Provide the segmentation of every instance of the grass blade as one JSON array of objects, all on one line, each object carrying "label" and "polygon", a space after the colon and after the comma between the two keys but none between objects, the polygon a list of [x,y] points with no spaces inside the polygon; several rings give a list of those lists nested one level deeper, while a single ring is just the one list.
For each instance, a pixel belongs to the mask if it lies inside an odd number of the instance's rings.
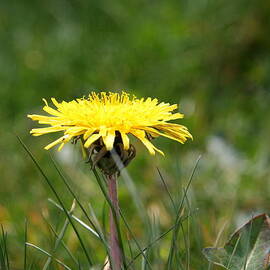
[{"label": "grass blade", "polygon": [[57,192],[51,183],[49,179],[44,172],[38,163],[33,155],[27,147],[19,137],[17,135],[17,138],[24,149],[32,160],[43,177],[53,193],[57,199],[59,203],[63,209],[69,221],[72,226],[75,233],[86,256],[89,266],[92,266],[93,264],[92,260],[90,256],[87,251],[85,246],[78,231],[73,222],[72,219],[64,205],[64,204]]},{"label": "grass blade", "polygon": [[5,270],[9,270],[10,269],[9,262],[9,258],[7,248],[7,235],[5,231],[4,230],[3,226],[1,224],[1,232],[0,249],[0,261],[1,269]]},{"label": "grass blade", "polygon": [[27,242],[26,244],[31,247],[35,248],[36,249],[42,253],[48,256],[48,257],[52,259],[56,262],[64,267],[64,268],[68,270],[72,270],[72,269],[58,259],[55,258],[49,253],[43,249],[31,243]]},{"label": "grass blade", "polygon": [[121,218],[122,218],[127,229],[135,243],[137,247],[140,251],[143,256],[145,261],[148,265],[150,268],[151,270],[152,268],[151,263],[149,261],[143,250],[139,244],[135,236],[131,230],[131,229],[123,214],[121,210],[119,211]]},{"label": "grass blade", "polygon": [[[64,242],[62,238],[60,242],[64,249],[66,250],[70,257],[77,266],[79,266],[79,263],[78,262],[71,252],[67,246]],[[59,238],[59,236],[55,230],[52,226],[46,219],[47,218],[43,217],[45,221],[49,228],[55,236],[57,238]]]},{"label": "grass blade", "polygon": [[166,192],[168,195],[172,205],[175,211],[176,212],[177,212],[177,208],[171,194],[167,185],[164,178],[163,177],[158,167],[157,166],[157,170],[161,180],[166,191]]},{"label": "grass blade", "polygon": [[106,234],[104,230],[103,232],[103,230],[100,223],[99,222],[92,206],[89,202],[88,205],[90,213],[91,217],[92,215],[93,221],[94,222],[96,227],[97,227],[100,232],[102,232],[103,236],[104,235]]},{"label": "grass blade", "polygon": [[167,267],[165,267],[169,270],[172,269],[172,261],[173,261],[176,248],[176,244],[180,227],[182,227],[180,225],[182,221],[182,212],[185,199],[186,199],[187,193],[189,189],[200,160],[201,158],[201,156],[199,156],[196,162],[189,179],[186,188],[184,189],[184,193],[181,201],[178,208],[173,233],[169,254],[167,262]]},{"label": "grass blade", "polygon": [[[175,223],[174,225],[155,239],[149,244],[144,248],[141,250],[144,252],[148,249],[154,245],[163,238],[169,233],[174,230],[174,229],[176,225]],[[128,265],[127,267],[130,268],[138,257],[142,255],[142,253],[140,252],[137,254],[136,254]],[[184,217],[183,216],[182,221],[185,221],[188,217],[189,219],[190,215],[188,215]]]},{"label": "grass blade", "polygon": [[[62,226],[59,236],[56,239],[53,250],[53,254],[55,254],[56,251],[64,236],[69,224],[69,220],[66,218],[64,222],[63,228]],[[43,270],[47,270],[51,263],[52,259],[50,256],[45,263]],[[69,214],[71,215],[75,208],[75,199],[72,204],[70,211],[69,209]]]},{"label": "grass blade", "polygon": [[25,227],[24,242],[24,270],[28,269],[27,268],[27,244],[26,244],[28,240],[27,241],[28,235],[27,236],[28,230],[27,232],[28,226],[27,221],[25,218]]},{"label": "grass blade", "polygon": [[[51,159],[55,168],[57,171],[61,179],[71,194],[76,201],[79,207],[82,211],[90,224],[94,229],[95,230],[92,229],[90,230],[92,233],[97,234],[106,249],[106,250],[109,255],[109,247],[105,237],[98,229],[95,225],[94,223],[89,216],[87,212],[80,201],[77,196],[72,189],[67,180],[65,176],[60,168],[59,164],[57,164],[55,160],[51,157]],[[77,218],[73,218],[83,226],[86,228],[90,229],[90,227],[83,222]]]},{"label": "grass blade", "polygon": [[[86,229],[89,231],[98,238],[100,239],[100,237],[98,233],[85,223],[77,217],[75,215],[71,214],[71,217],[75,220]],[[52,203],[55,206],[62,211],[64,211],[64,209],[58,204],[53,200],[50,198],[47,200]]]},{"label": "grass blade", "polygon": [[137,210],[137,212],[143,221],[144,221],[146,228],[150,228],[151,227],[146,209],[140,196],[140,191],[139,193],[132,179],[115,150],[112,151],[112,156],[116,164],[121,168],[123,168],[121,171],[121,177],[123,178],[128,190],[129,191],[134,203]]}]

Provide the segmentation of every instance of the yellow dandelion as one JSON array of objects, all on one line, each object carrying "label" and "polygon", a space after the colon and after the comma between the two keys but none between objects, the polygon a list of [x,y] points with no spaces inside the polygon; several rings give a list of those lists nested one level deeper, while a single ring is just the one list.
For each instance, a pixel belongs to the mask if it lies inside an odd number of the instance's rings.
[{"label": "yellow dandelion", "polygon": [[49,114],[49,116],[39,115],[27,115],[31,119],[37,121],[41,124],[46,124],[50,127],[38,128],[33,129],[29,132],[34,136],[38,136],[49,133],[62,131],[64,135],[46,146],[45,149],[47,150],[59,144],[58,150],[61,150],[66,143],[79,136],[83,139],[85,148],[89,148],[96,141],[101,140],[107,151],[112,150],[117,136],[122,142],[124,150],[130,149],[130,144],[128,135],[133,135],[143,143],[150,153],[154,155],[155,151],[164,154],[151,143],[151,139],[159,136],[163,136],[181,143],[184,143],[187,139],[193,137],[185,126],[173,123],[168,123],[167,121],[183,118],[183,114],[173,112],[178,106],[162,102],[158,103],[158,99],[144,98],[139,99],[124,92],[120,94],[102,92],[99,94],[92,92],[88,98],[82,98],[70,101],[57,102],[55,98],[50,98],[55,108],[50,107],[44,98],[45,105],[42,109]]}]

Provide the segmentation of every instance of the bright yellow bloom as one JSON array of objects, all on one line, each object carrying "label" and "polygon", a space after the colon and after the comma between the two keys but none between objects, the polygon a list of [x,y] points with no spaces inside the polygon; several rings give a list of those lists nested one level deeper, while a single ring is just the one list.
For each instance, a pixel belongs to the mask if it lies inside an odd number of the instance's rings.
[{"label": "bright yellow bloom", "polygon": [[183,118],[183,114],[171,112],[177,109],[177,105],[172,105],[163,102],[159,103],[157,99],[146,98],[138,99],[134,96],[132,97],[128,94],[124,92],[120,94],[103,92],[99,94],[92,92],[87,99],[85,98],[78,99],[67,102],[57,102],[55,98],[51,98],[52,103],[55,105],[55,109],[49,106],[44,98],[45,105],[42,109],[49,114],[49,116],[37,115],[28,115],[32,120],[36,120],[41,124],[46,124],[50,127],[32,129],[30,132],[33,136],[38,136],[49,133],[63,131],[64,135],[45,147],[47,150],[60,143],[58,150],[61,150],[64,145],[72,139],[82,135],[85,148],[89,148],[95,141],[102,139],[105,146],[108,151],[112,150],[116,136],[120,136],[125,150],[128,150],[130,146],[128,134],[131,134],[138,138],[146,147],[152,155],[157,151],[163,154],[163,152],[155,147],[150,141],[152,137],[162,136],[184,143],[187,139],[192,137],[185,126],[173,123],[169,123],[166,121]]}]

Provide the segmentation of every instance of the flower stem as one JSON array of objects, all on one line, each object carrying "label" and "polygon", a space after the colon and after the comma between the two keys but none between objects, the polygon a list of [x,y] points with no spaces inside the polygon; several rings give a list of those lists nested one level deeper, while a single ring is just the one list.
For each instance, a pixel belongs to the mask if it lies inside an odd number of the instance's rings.
[{"label": "flower stem", "polygon": [[120,249],[118,236],[115,218],[119,219],[119,207],[118,203],[117,186],[117,178],[115,174],[113,175],[107,175],[109,199],[110,197],[110,199],[115,212],[115,217],[111,208],[110,211],[110,232],[109,237],[110,249],[110,253],[113,266],[112,267],[113,270],[119,270],[121,269],[122,259],[121,249]]}]

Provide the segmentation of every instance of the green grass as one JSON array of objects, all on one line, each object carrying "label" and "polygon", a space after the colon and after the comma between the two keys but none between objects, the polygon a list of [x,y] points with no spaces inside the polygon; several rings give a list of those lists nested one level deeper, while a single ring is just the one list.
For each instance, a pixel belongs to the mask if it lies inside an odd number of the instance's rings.
[{"label": "green grass", "polygon": [[[156,186],[154,192],[162,192],[154,196],[154,206],[151,205],[150,197],[146,200],[143,192],[148,192],[147,187],[138,186],[138,181],[132,177],[132,165],[130,174],[125,168],[119,180],[120,206],[120,219],[117,225],[124,257],[124,264],[123,269],[180,269],[184,270],[201,269],[221,269],[220,267],[214,266],[205,259],[202,254],[202,247],[223,245],[228,233],[235,229],[235,225],[230,223],[231,214],[234,209],[222,208],[220,204],[213,209],[216,211],[228,211],[223,217],[228,226],[214,224],[215,228],[211,228],[211,219],[214,210],[196,201],[194,186],[199,187],[200,176],[204,169],[205,164],[204,157],[197,158],[193,155],[189,171],[179,173],[179,168],[176,168],[176,175],[182,175],[181,179],[166,178],[163,167],[153,168],[148,181],[156,174]],[[51,155],[46,162],[51,173],[53,167],[54,174],[49,175],[27,146],[18,138],[21,145],[32,164],[30,168],[34,171],[36,167],[45,184],[43,188],[50,188],[46,191],[49,200],[44,199],[45,206],[38,213],[42,218],[37,232],[31,219],[26,222],[23,231],[24,238],[21,242],[20,253],[14,251],[9,244],[18,243],[18,239],[12,239],[12,232],[7,234],[3,228],[1,246],[1,268],[6,269],[13,269],[13,267],[21,269],[85,269],[101,269],[106,266],[105,261],[108,251],[107,235],[108,231],[108,212],[110,205],[103,176],[96,170],[90,171],[90,167],[80,157],[74,167],[86,182],[83,189],[78,178],[68,177],[70,168],[61,166]],[[204,237],[213,229],[213,236],[207,245]],[[230,205],[236,205],[237,193],[232,201]],[[76,156],[80,149],[74,149],[72,154]],[[88,185],[92,186],[90,192],[84,190]],[[87,193],[95,195],[87,197]],[[228,194],[228,190],[222,190]],[[218,203],[219,198],[215,197]]]},{"label": "green grass", "polygon": [[[28,242],[27,235],[29,231],[25,226],[25,253],[24,270],[32,268],[26,263],[33,260],[34,253],[27,254],[26,249],[33,248],[37,252],[42,254],[44,258],[36,262],[39,268],[44,270],[49,269],[59,269],[59,265],[65,269],[88,269],[92,267],[96,267],[101,270],[108,250],[108,244],[106,238],[106,228],[101,229],[100,222],[92,209],[92,219],[89,215],[89,210],[81,202],[75,194],[59,166],[52,159],[52,164],[55,168],[62,181],[62,190],[67,190],[73,199],[73,203],[70,209],[66,206],[61,197],[61,193],[57,190],[27,146],[18,138],[21,144],[51,190],[57,202],[50,200],[56,207],[60,209],[65,218],[61,225],[56,229],[50,221],[46,220],[53,234],[53,240],[49,251],[45,250],[36,243]],[[140,239],[135,235],[133,227],[125,216],[125,208],[120,205],[120,219],[117,223],[117,227],[120,244],[123,254],[123,269],[158,269],[158,267],[166,269],[190,269],[189,243],[187,243],[189,236],[189,226],[188,221],[195,212],[189,207],[187,194],[200,159],[198,159],[187,183],[183,189],[181,197],[178,203],[175,203],[164,178],[158,169],[160,178],[169,198],[173,212],[173,222],[169,228],[160,228],[159,220],[158,216],[151,216],[146,212],[138,216],[143,216],[142,224],[148,224],[144,229],[145,238]],[[87,247],[85,243],[92,238],[89,232],[98,238],[99,244],[104,251],[103,260],[94,258],[96,247],[91,245]],[[71,230],[68,234],[74,234],[79,245],[77,250],[81,250],[79,258],[75,252],[70,250],[65,240],[65,236],[68,232],[68,225]],[[78,205],[83,214],[82,218],[87,220],[87,226],[91,228],[87,234],[81,232],[77,227],[85,223],[76,217],[77,222],[75,225],[73,212],[75,211],[75,205]],[[108,205],[110,207],[110,201],[108,197],[104,180],[94,168],[93,172],[103,196],[104,196]],[[6,241],[6,235],[3,231],[2,239],[3,253],[2,257],[3,265],[9,265],[8,261]],[[133,203],[138,206],[144,205],[138,196],[134,196]],[[137,211],[141,212],[144,208],[138,207]],[[60,250],[60,243],[65,249]],[[163,242],[168,241],[163,248]],[[61,259],[65,252],[67,256]],[[165,251],[164,256],[160,254]],[[179,240],[180,237],[186,240]],[[123,175],[127,175],[126,171]]]},{"label": "green grass", "polygon": [[[119,180],[119,195],[122,214],[120,225],[128,264],[134,258],[134,269],[150,266],[140,252],[150,245],[144,253],[154,270],[165,266],[170,252],[176,216],[175,206],[180,205],[190,174],[198,156],[202,157],[184,203],[184,217],[189,217],[181,223],[176,249],[181,252],[173,252],[172,264],[181,261],[182,269],[214,269],[201,254],[202,247],[224,244],[232,232],[247,219],[256,213],[269,212],[270,191],[268,183],[269,175],[270,59],[269,47],[270,9],[269,2],[264,0],[214,1],[199,0],[195,5],[192,1],[137,1],[133,2],[97,0],[32,2],[27,0],[15,1],[0,2],[0,165],[1,177],[0,200],[0,221],[7,236],[1,247],[3,265],[7,268],[6,248],[12,269],[42,269],[48,259],[46,255],[32,247],[25,247],[25,242],[33,243],[64,263],[77,269],[87,267],[87,258],[70,222],[57,249],[55,245],[68,218],[53,192],[18,142],[14,134],[18,134],[31,150],[68,212],[76,196],[76,206],[73,213],[82,223],[70,217],[93,263],[103,264],[106,256],[109,206],[102,193],[95,177],[81,158],[78,150],[68,146],[61,155],[52,152],[53,158],[60,166],[67,182],[60,176],[49,155],[43,148],[54,136],[34,138],[29,135],[29,130],[35,126],[25,117],[29,113],[40,112],[41,99],[55,97],[59,100],[68,100],[83,96],[96,89],[117,91],[124,89],[141,97],[157,97],[162,101],[180,104],[180,111],[186,115],[182,123],[188,127],[194,136],[194,141],[181,146],[161,138],[156,141],[157,146],[165,151],[166,157],[150,157],[139,143],[135,143],[138,155]],[[62,267],[52,259],[51,269]],[[25,250],[27,251],[27,265],[23,267]],[[52,197],[61,210],[47,199]],[[89,228],[97,232],[101,238],[97,237]],[[27,226],[27,238],[25,234],[25,219]]]}]

